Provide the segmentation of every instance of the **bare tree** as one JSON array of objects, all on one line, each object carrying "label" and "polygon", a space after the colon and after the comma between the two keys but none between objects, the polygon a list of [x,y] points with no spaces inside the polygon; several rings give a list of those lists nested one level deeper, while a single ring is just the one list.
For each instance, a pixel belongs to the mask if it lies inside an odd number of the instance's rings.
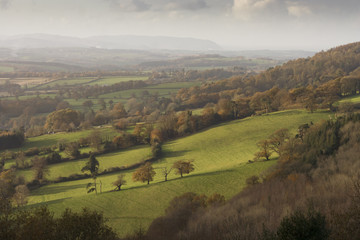
[{"label": "bare tree", "polygon": [[122,186],[125,185],[126,185],[127,181],[123,178],[125,178],[125,174],[120,174],[118,177],[118,179],[112,183],[115,187],[116,185],[116,190],[119,191],[120,191]]},{"label": "bare tree", "polygon": [[165,168],[162,168],[162,173],[165,179],[166,182],[167,180],[167,178],[170,173],[172,170],[172,168],[167,169],[169,168],[165,167],[163,167]]}]

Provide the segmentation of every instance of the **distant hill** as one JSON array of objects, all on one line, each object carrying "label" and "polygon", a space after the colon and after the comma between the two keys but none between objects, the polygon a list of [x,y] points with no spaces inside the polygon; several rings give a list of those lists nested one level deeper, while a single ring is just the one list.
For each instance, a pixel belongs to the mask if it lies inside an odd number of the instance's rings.
[{"label": "distant hill", "polygon": [[133,36],[129,35],[115,36],[97,36],[85,38],[70,37],[44,34],[31,34],[29,35],[20,35],[8,37],[0,37],[0,46],[3,48],[13,48],[11,49],[29,48],[92,48],[91,47],[107,49],[127,49],[150,50],[219,50],[222,48],[212,41],[192,38],[183,38],[160,36]]},{"label": "distant hill", "polygon": [[152,50],[154,49],[163,50],[219,50],[222,48],[214,42],[208,40],[204,40],[192,38],[181,38],[161,36],[131,36],[126,35],[122,36],[100,36],[87,38],[86,40],[90,42],[99,48],[116,49],[129,49]]},{"label": "distant hill", "polygon": [[157,61],[144,62],[138,65],[141,69],[150,69],[155,68],[160,69],[193,68],[215,68],[238,67],[242,67],[243,69],[254,70],[263,70],[273,66],[276,66],[284,61],[269,59],[271,58],[257,58],[251,59],[240,56],[231,57],[227,57],[217,54],[205,54],[201,55],[186,56],[174,59],[169,59]]}]

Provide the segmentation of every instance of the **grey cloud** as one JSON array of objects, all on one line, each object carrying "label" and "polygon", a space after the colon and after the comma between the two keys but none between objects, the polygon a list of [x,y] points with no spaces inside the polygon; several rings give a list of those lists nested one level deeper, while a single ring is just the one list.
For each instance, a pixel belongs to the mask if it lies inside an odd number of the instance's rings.
[{"label": "grey cloud", "polygon": [[233,4],[232,9],[233,15],[237,18],[245,21],[249,21],[261,19],[272,19],[276,18],[279,19],[283,18],[283,16],[287,15],[286,5],[285,0],[233,0]]},{"label": "grey cloud", "polygon": [[283,17],[287,16],[300,18],[303,17],[308,17],[311,15],[315,18],[338,16],[348,17],[353,16],[360,11],[360,0],[341,0],[343,1],[335,0],[233,0],[233,4],[232,8],[234,16],[247,20],[258,18],[262,19],[268,16],[279,17]]},{"label": "grey cloud", "polygon": [[329,13],[336,12],[348,13],[350,12],[359,11],[360,7],[360,1],[356,0],[303,0],[289,0],[285,2],[292,4],[296,4],[306,6],[317,11],[323,11],[324,13],[329,12]]},{"label": "grey cloud", "polygon": [[[219,6],[216,0],[104,0],[109,3],[110,3],[110,7],[120,9],[124,11],[160,11],[158,12],[165,11],[196,11],[208,8],[211,6],[218,8]],[[224,3],[231,1],[229,0],[224,0]]]},{"label": "grey cloud", "polygon": [[168,10],[186,10],[195,11],[203,9],[208,7],[207,3],[203,0],[192,1],[190,0],[184,0],[180,1],[172,1],[166,5]]},{"label": "grey cloud", "polygon": [[10,0],[0,0],[0,8],[4,10],[5,10],[6,8],[7,10],[10,5]]},{"label": "grey cloud", "polygon": [[321,11],[325,12],[329,14],[338,13],[344,14],[346,15],[350,13],[354,13],[354,12],[358,14],[360,9],[360,1],[356,0],[344,0],[340,1],[336,0],[318,0],[314,1],[306,0],[305,2],[310,6],[316,11]]},{"label": "grey cloud", "polygon": [[135,6],[137,11],[145,11],[150,9],[150,5],[146,3],[141,0],[133,0],[132,2],[134,6]]},{"label": "grey cloud", "polygon": [[151,7],[151,5],[147,3],[142,0],[106,0],[110,5],[111,8],[117,10],[135,12],[140,12],[149,10]]}]

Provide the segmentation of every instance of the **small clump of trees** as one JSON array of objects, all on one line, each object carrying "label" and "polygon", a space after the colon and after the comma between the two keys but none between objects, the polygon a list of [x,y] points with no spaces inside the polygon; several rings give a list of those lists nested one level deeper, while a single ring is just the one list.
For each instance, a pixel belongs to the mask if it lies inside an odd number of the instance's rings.
[{"label": "small clump of trees", "polygon": [[46,119],[46,124],[45,122],[44,128],[48,130],[50,132],[65,131],[69,131],[73,130],[80,125],[80,116],[79,112],[76,111],[69,108],[65,108],[67,109],[63,109],[55,111],[49,114]]},{"label": "small clump of trees", "polygon": [[24,178],[20,176],[16,176],[15,169],[4,170],[0,171],[0,219],[2,214],[12,209],[13,206],[22,207],[20,206],[26,205],[29,192],[28,188],[26,185]]},{"label": "small clump of trees", "polygon": [[34,172],[34,177],[37,181],[41,182],[45,180],[45,176],[49,174],[49,171],[47,163],[46,158],[35,156],[32,160],[32,168]]},{"label": "small clump of trees", "polygon": [[[165,167],[161,167],[161,172],[164,177],[164,181],[167,181],[168,179],[169,174],[174,170],[176,174],[180,175],[182,179],[183,175],[184,174],[188,174],[194,170],[193,160],[179,160],[175,162],[174,163],[170,168],[166,166]],[[133,173],[132,177],[133,181],[138,181],[150,183],[150,181],[153,181],[153,178],[156,174],[155,170],[150,162],[146,162],[145,164],[141,166]],[[114,184],[115,186],[115,181]]]},{"label": "small clump of trees", "polygon": [[260,150],[254,154],[254,160],[258,160],[262,158],[263,158],[267,161],[270,160],[271,155],[274,153],[278,154],[280,156],[282,153],[283,147],[285,143],[289,141],[290,137],[289,130],[284,128],[283,128],[276,131],[272,134],[270,135],[268,139],[262,140],[260,140],[257,144],[257,145]]}]

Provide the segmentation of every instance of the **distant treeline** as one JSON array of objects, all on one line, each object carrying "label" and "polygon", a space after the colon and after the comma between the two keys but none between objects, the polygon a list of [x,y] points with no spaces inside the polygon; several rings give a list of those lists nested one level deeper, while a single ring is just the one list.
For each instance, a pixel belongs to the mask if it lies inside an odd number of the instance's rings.
[{"label": "distant treeline", "polygon": [[[72,78],[87,77],[91,77],[114,76],[147,76],[144,73],[136,71],[99,71],[101,70],[95,71],[72,72],[65,72],[43,71],[34,71],[34,69],[28,68],[30,69],[20,71],[8,72],[0,72],[0,78],[24,78],[37,77],[42,78],[61,79],[66,78],[70,79]],[[37,62],[36,64],[40,65],[44,65],[49,64],[44,62]],[[11,64],[4,64],[11,66]],[[29,64],[26,61],[25,64]]]}]

